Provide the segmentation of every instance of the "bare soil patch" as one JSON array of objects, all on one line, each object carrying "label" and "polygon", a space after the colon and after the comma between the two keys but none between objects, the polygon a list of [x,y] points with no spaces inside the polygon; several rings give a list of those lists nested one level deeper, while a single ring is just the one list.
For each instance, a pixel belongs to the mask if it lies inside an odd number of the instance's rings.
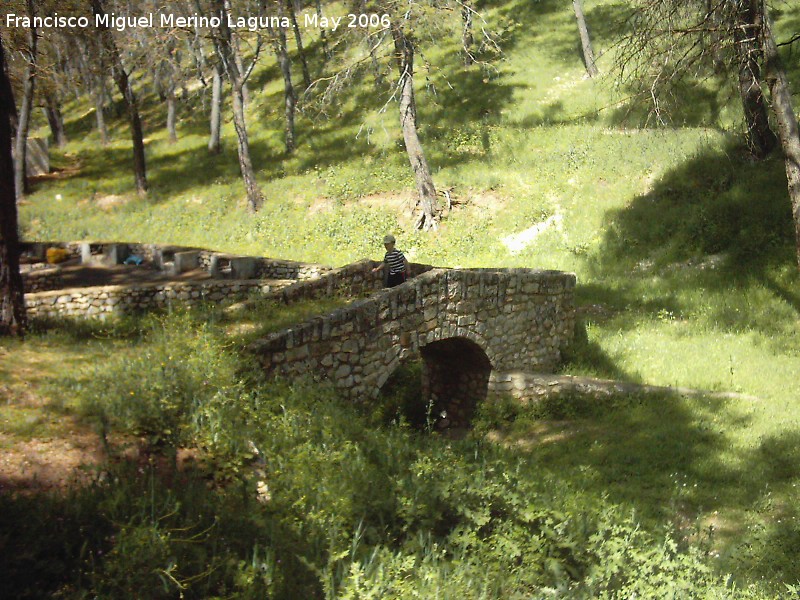
[{"label": "bare soil patch", "polygon": [[0,493],[13,492],[35,492],[66,488],[72,485],[88,483],[105,458],[105,452],[97,435],[80,427],[71,421],[68,425],[68,437],[63,437],[23,440],[4,433],[0,433],[0,446],[3,450],[0,460]]}]

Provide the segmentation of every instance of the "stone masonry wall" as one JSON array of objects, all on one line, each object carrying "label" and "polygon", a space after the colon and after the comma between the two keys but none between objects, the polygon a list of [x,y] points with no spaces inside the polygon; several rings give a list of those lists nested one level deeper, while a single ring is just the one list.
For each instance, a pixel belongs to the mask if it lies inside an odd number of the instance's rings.
[{"label": "stone masonry wall", "polygon": [[[315,279],[307,280],[285,288],[279,293],[280,299],[286,303],[290,303],[303,299],[315,299],[325,297],[343,296],[353,298],[363,297],[378,291],[384,288],[384,274],[380,271],[376,273],[371,270],[380,263],[368,259],[364,259],[358,262],[336,269],[332,269]],[[434,268],[429,265],[410,263],[409,268],[409,277],[413,278]]]},{"label": "stone masonry wall", "polygon": [[[312,263],[257,257],[253,257],[255,278],[264,279],[295,280],[299,281],[317,278],[324,274],[333,271],[332,267]],[[208,251],[200,251],[197,265],[207,270],[210,269],[212,257],[216,256],[224,262],[240,256]]]},{"label": "stone masonry wall", "polygon": [[417,353],[428,344],[452,338],[463,338],[471,341],[483,350],[494,371],[506,371],[551,372],[561,360],[561,350],[569,345],[573,337],[575,276],[567,273],[521,269],[501,270],[448,270],[434,269],[392,289],[271,336],[250,346],[267,370],[290,376],[308,374],[329,379],[348,396],[362,399],[374,397],[388,377],[404,359]]},{"label": "stone masonry wall", "polygon": [[255,291],[264,294],[269,293],[274,287],[260,280],[234,281],[212,281],[197,282],[176,282],[145,284],[134,286],[110,286],[83,288],[78,288],[26,294],[25,299],[28,318],[47,317],[88,317],[101,318],[111,315],[119,315],[165,307],[171,304],[178,304],[189,306],[209,302],[220,302],[228,300],[241,300]]},{"label": "stone masonry wall", "polygon": [[[122,260],[131,254],[137,255],[158,268],[164,268],[164,263],[174,261],[174,255],[178,253],[195,253],[192,261],[183,267],[187,270],[194,268],[202,268],[209,271],[214,256],[226,265],[233,259],[248,259],[254,264],[253,279],[303,280],[314,279],[333,270],[333,267],[312,263],[262,257],[249,257],[184,246],[119,242],[86,241],[68,242],[26,242],[20,243],[22,254],[44,261],[46,249],[52,247],[64,248],[73,257],[96,255],[92,262],[102,264],[107,263],[106,255],[111,247],[124,248],[124,252],[116,253]],[[81,250],[88,245],[88,251]]]},{"label": "stone masonry wall", "polygon": [[21,272],[23,287],[26,293],[40,292],[52,290],[61,288],[63,285],[61,268],[54,266],[52,267],[36,269]]},{"label": "stone masonry wall", "polygon": [[[28,317],[87,317],[94,318],[160,308],[173,304],[195,305],[206,302],[238,301],[254,294],[286,303],[335,296],[358,297],[380,290],[383,286],[382,273],[373,273],[372,268],[379,263],[369,260],[363,260],[341,268],[322,267],[323,275],[307,279],[317,266],[297,263],[290,267],[300,279],[289,285],[291,278],[275,276],[284,271],[273,270],[269,278],[246,280],[219,280],[175,282],[65,289],[46,291],[31,290],[25,296]],[[410,269],[412,275],[432,269],[427,265],[411,264]],[[264,260],[279,265],[288,262]],[[286,284],[276,283],[278,278]],[[297,265],[310,269],[300,269]]]}]

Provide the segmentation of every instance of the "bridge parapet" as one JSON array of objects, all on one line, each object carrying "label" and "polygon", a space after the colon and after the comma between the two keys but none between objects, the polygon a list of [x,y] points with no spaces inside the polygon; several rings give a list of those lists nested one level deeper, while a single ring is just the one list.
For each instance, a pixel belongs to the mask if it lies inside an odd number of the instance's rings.
[{"label": "bridge parapet", "polygon": [[[459,355],[484,354],[487,372],[480,385],[488,385],[489,372],[552,372],[561,361],[561,353],[572,341],[574,330],[574,302],[575,274],[525,269],[432,269],[395,288],[385,290],[331,313],[275,334],[251,345],[266,370],[292,376],[307,374],[330,380],[350,398],[362,400],[374,398],[393,371],[407,358],[420,354],[426,362],[426,379],[422,386],[432,395],[443,395],[463,387],[470,374],[464,373],[460,377],[454,371],[477,368],[478,361],[468,361],[459,366]],[[460,340],[461,346],[439,344],[449,340]]]}]

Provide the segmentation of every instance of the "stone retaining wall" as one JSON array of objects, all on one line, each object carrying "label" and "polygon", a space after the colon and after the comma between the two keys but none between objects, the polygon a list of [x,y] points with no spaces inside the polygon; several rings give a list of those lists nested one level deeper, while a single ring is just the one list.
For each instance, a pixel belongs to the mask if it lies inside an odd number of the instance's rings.
[{"label": "stone retaining wall", "polygon": [[[368,259],[365,259],[340,268],[332,269],[315,279],[306,280],[300,283],[287,287],[280,291],[279,296],[283,302],[289,303],[304,299],[314,299],[326,297],[342,296],[353,298],[363,297],[375,292],[379,291],[385,287],[385,275],[382,271],[372,272],[379,263]],[[413,278],[434,268],[429,265],[410,263],[409,268],[409,277]]]},{"label": "stone retaining wall", "polygon": [[29,318],[56,317],[79,317],[102,318],[112,315],[120,315],[166,307],[172,304],[179,304],[183,306],[193,306],[208,302],[219,302],[240,300],[255,292],[267,294],[275,289],[275,285],[259,280],[240,281],[164,282],[131,286],[110,286],[69,289],[25,294],[26,307]]},{"label": "stone retaining wall", "polygon": [[[196,282],[158,282],[146,284],[60,289],[55,275],[37,276],[47,278],[52,291],[44,291],[44,287],[26,288],[25,302],[29,317],[99,317],[162,308],[172,303],[194,305],[206,302],[240,301],[253,294],[287,303],[308,299],[339,296],[358,297],[380,290],[383,286],[383,274],[371,272],[378,263],[367,259],[339,268],[289,261],[252,258],[260,266],[256,271],[259,277],[251,279],[218,279]],[[183,254],[198,261],[213,256],[233,256],[205,251],[195,251],[180,247],[169,247],[170,256],[179,264]],[[163,247],[150,245],[139,247],[132,244],[130,250],[152,253],[162,251]],[[427,265],[411,264],[410,269],[412,276],[432,269]],[[60,270],[55,268],[40,270],[44,271]],[[72,247],[80,252],[80,245]]]},{"label": "stone retaining wall", "polygon": [[[312,263],[262,257],[254,257],[224,253],[200,248],[183,246],[121,242],[78,241],[76,242],[21,242],[21,252],[25,257],[45,262],[47,248],[55,247],[65,249],[72,258],[81,258],[83,264],[121,264],[129,255],[137,255],[160,270],[172,270],[178,272],[183,272],[198,268],[210,271],[216,266],[218,270],[213,276],[220,278],[243,279],[274,279],[303,281],[317,278],[336,269],[333,267]],[[246,266],[249,277],[238,277],[236,264]],[[181,264],[176,270],[176,262]]]},{"label": "stone retaining wall", "polygon": [[314,279],[326,273],[331,272],[335,268],[318,264],[286,260],[257,257],[247,257],[203,250],[198,254],[198,266],[206,270],[211,270],[212,260],[215,256],[218,263],[230,263],[231,259],[243,258],[252,260],[254,277],[264,279],[305,280]]},{"label": "stone retaining wall", "polygon": [[23,270],[21,273],[23,284],[23,288],[26,293],[33,293],[59,289],[63,286],[62,273],[60,267],[52,266],[54,267],[41,268],[29,270]]}]

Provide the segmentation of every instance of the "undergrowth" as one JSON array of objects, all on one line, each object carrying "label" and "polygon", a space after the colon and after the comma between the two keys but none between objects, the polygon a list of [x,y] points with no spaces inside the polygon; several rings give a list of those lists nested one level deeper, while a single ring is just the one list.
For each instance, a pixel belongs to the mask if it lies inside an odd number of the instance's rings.
[{"label": "undergrowth", "polygon": [[[648,431],[658,419],[665,433],[677,432],[676,446],[714,454],[715,440],[693,437],[696,428],[680,421],[700,419],[700,410],[674,407],[668,419],[654,402],[618,398],[590,406],[578,399],[523,408],[510,402],[483,405],[472,434],[460,441],[405,426],[402,406],[412,397],[403,390],[414,382],[414,368],[378,406],[361,407],[343,401],[326,385],[264,380],[226,334],[221,311],[175,312],[140,319],[138,332],[125,325],[86,328],[94,342],[98,331],[106,332],[105,345],[125,339],[129,350],[76,374],[71,384],[50,387],[74,398],[85,419],[102,422],[106,430],[138,437],[146,450],[136,459],[120,455],[99,470],[89,485],[61,494],[1,495],[3,597],[295,598],[498,598],[595,597],[770,598],[798,573],[776,557],[766,560],[765,535],[752,534],[748,553],[736,549],[722,562],[715,539],[690,534],[669,520],[682,510],[694,511],[697,500],[673,488],[674,509],[668,509],[658,488],[643,494],[647,486],[660,487],[664,459],[675,469],[688,472],[692,454],[641,450],[654,445],[643,438],[640,447],[613,448],[619,434],[594,435],[597,464],[579,458],[590,438],[574,438],[558,451],[520,452],[512,444],[489,442],[485,434],[506,430],[508,440],[553,419],[598,423]],[[200,451],[200,462],[178,469],[175,452],[186,445]],[[603,474],[603,466],[628,453],[641,458],[626,470]],[[752,574],[771,572],[775,578],[753,585],[757,577],[724,576],[734,563]],[[26,343],[53,343],[53,324]],[[616,486],[640,469],[641,489]],[[790,560],[789,533],[784,531],[783,551]]]},{"label": "undergrowth", "polygon": [[[54,164],[80,170],[43,183],[20,206],[23,236],[30,239],[106,239],[186,244],[234,252],[339,264],[381,253],[380,238],[392,230],[411,260],[449,266],[553,268],[577,272],[581,333],[566,357],[565,373],[742,393],[731,400],[629,397],[596,404],[577,397],[523,409],[509,401],[482,406],[473,435],[459,442],[424,434],[427,408],[414,405],[404,383],[369,412],[352,407],[317,385],[265,383],[238,352],[241,343],[331,306],[320,304],[306,312],[263,304],[241,313],[178,314],[97,324],[35,323],[27,346],[16,345],[0,365],[1,379],[16,390],[28,384],[48,395],[50,411],[77,412],[105,432],[142,436],[148,450],[138,462],[119,457],[98,472],[92,485],[62,495],[0,496],[0,597],[329,598],[769,598],[797,596],[800,528],[796,506],[800,383],[797,331],[800,295],[783,167],[778,157],[756,164],[742,151],[740,111],[728,88],[695,86],[693,98],[713,98],[714,102],[686,102],[668,127],[638,129],[642,112],[615,97],[610,79],[583,79],[569,3],[511,1],[487,7],[488,22],[502,31],[503,59],[490,69],[441,69],[455,41],[429,53],[418,100],[422,137],[437,186],[450,190],[454,205],[436,234],[414,233],[402,198],[412,187],[395,115],[376,106],[357,112],[352,98],[342,101],[347,111],[327,122],[298,114],[298,151],[293,157],[282,154],[276,81],[253,88],[251,140],[266,204],[256,216],[245,215],[231,124],[222,156],[207,155],[203,112],[186,105],[176,146],[153,128],[162,107],[145,95],[151,192],[145,199],[135,196],[122,119],[110,120],[116,141],[102,149],[79,100],[68,113],[70,145],[54,154]],[[601,48],[612,46],[621,6],[617,2],[585,2],[588,21]],[[9,409],[0,415],[12,444],[48,431],[32,412]],[[176,471],[175,456],[181,444],[202,450],[206,466]],[[778,16],[778,30],[791,33],[796,10]],[[527,231],[532,237],[516,250],[506,240]],[[369,82],[357,85],[353,97],[370,98]]]}]

